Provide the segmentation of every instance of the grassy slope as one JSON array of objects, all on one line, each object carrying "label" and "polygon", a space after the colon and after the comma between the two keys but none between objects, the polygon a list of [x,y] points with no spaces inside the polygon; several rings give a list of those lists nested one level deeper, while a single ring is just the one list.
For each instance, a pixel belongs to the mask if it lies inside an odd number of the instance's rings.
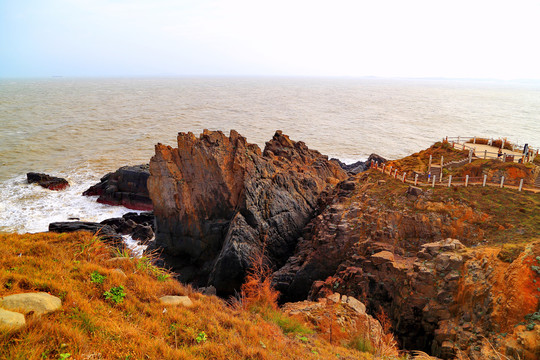
[{"label": "grassy slope", "polygon": [[[303,333],[302,327],[291,326],[291,320],[281,315],[277,315],[281,328],[271,322],[266,321],[257,313],[232,308],[216,297],[203,296],[183,286],[143,260],[134,259],[110,261],[115,255],[106,245],[85,233],[59,234],[42,233],[31,235],[0,234],[0,296],[23,292],[45,291],[63,299],[62,310],[36,319],[28,319],[27,327],[16,333],[0,333],[0,359],[11,359],[232,359],[355,359],[372,358],[371,355],[332,345],[316,335]],[[189,295],[195,305],[190,308],[160,305],[158,298],[164,295]],[[124,301],[118,304],[102,296],[105,291],[118,286],[124,286],[126,295]],[[91,274],[96,272],[106,277],[101,284],[91,281]],[[288,327],[294,330],[287,335],[282,331]],[[125,276],[114,269],[121,269]]]},{"label": "grassy slope", "polygon": [[483,232],[483,238],[489,243],[517,243],[536,239],[540,239],[540,193],[520,192],[509,188],[483,187],[479,186],[459,187],[424,187],[423,189],[431,193],[422,203],[404,196],[409,185],[381,173],[376,170],[370,170],[365,182],[374,183],[378,180],[383,180],[387,182],[382,186],[371,186],[365,189],[369,195],[374,197],[381,204],[388,208],[406,212],[424,214],[428,215],[432,212],[448,215],[451,221],[446,225],[459,227],[474,226]]}]

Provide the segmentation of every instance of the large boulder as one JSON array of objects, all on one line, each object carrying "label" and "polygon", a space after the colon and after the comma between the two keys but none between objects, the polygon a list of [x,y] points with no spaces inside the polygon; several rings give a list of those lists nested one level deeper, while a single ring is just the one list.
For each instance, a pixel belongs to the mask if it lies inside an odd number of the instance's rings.
[{"label": "large boulder", "polygon": [[130,209],[139,210],[152,210],[153,206],[148,193],[147,185],[147,181],[149,177],[149,165],[145,164],[146,165],[126,166],[122,167],[117,170],[102,177],[99,183],[92,186],[82,194],[86,196],[99,196],[97,202],[110,205],[119,205],[124,206]]},{"label": "large boulder", "polygon": [[239,288],[253,259],[264,252],[271,266],[281,266],[295,248],[298,237],[315,210],[321,193],[331,184],[335,184],[346,177],[345,172],[318,152],[310,149],[302,142],[294,142],[278,131],[266,145],[263,153],[257,145],[247,143],[246,139],[232,129],[229,138],[221,132],[205,130],[198,139],[193,133],[178,133],[178,148],[158,144],[150,163],[149,193],[153,203],[157,226],[155,246],[162,248],[184,281],[196,282],[199,286],[214,285],[219,293],[230,293]]},{"label": "large boulder", "polygon": [[3,297],[0,297],[0,307],[7,310],[19,312],[23,314],[31,314],[38,316],[59,310],[62,304],[61,299],[44,292],[39,292],[37,293],[27,293],[15,294]]},{"label": "large boulder", "polygon": [[0,330],[14,331],[19,329],[25,326],[26,324],[25,318],[23,314],[16,312],[11,311],[0,308]]},{"label": "large boulder", "polygon": [[27,175],[27,181],[29,184],[36,183],[41,186],[47,189],[54,190],[62,190],[70,186],[66,179],[52,176],[42,173],[29,172]]}]

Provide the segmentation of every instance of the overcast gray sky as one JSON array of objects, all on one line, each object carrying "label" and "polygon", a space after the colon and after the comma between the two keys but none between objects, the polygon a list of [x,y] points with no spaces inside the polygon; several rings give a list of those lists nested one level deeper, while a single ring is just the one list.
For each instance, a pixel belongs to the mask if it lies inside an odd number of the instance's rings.
[{"label": "overcast gray sky", "polygon": [[540,79],[540,1],[428,0],[273,0],[269,1],[239,0],[0,0],[0,77],[69,76],[133,76],[200,75],[363,76],[411,77],[521,78]]}]

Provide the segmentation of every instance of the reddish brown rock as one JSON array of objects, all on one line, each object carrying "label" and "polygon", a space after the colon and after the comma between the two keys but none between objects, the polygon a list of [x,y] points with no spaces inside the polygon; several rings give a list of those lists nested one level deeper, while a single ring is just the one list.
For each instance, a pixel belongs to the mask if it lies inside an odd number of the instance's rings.
[{"label": "reddish brown rock", "polygon": [[120,205],[135,210],[153,210],[152,202],[148,194],[147,181],[150,174],[148,165],[137,165],[135,166],[125,166],[102,177],[99,183],[92,186],[82,193],[86,196],[99,196],[96,202],[116,206]]},{"label": "reddish brown rock", "polygon": [[52,176],[42,173],[37,173],[31,172],[27,174],[27,182],[31,184],[32,183],[36,183],[41,186],[47,189],[54,190],[59,191],[57,190],[62,190],[70,186],[66,179]]},{"label": "reddish brown rock", "polygon": [[278,131],[266,145],[263,153],[257,145],[247,143],[246,139],[233,130],[228,137],[221,132],[205,130],[198,139],[193,133],[178,133],[178,148],[157,144],[155,154],[150,163],[149,193],[153,201],[157,227],[155,246],[163,248],[169,263],[175,266],[183,280],[216,287],[219,293],[229,293],[239,288],[252,257],[261,253],[263,248],[272,266],[281,266],[292,252],[303,228],[317,208],[320,196],[330,184],[345,178],[345,172],[318,152],[310,149],[302,142],[293,141]]}]

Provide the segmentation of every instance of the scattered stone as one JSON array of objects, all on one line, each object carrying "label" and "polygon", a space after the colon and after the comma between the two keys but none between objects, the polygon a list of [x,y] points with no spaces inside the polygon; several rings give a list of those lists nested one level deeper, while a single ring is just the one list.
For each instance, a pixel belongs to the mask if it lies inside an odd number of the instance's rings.
[{"label": "scattered stone", "polygon": [[16,311],[20,311],[24,314],[28,314],[32,313],[37,316],[40,316],[60,309],[62,304],[61,299],[44,292],[37,293],[28,293],[16,294],[3,297],[0,298],[0,307],[9,310]]},{"label": "scattered stone", "polygon": [[127,277],[127,276],[124,271],[118,268],[114,269],[113,268],[113,272],[118,274],[122,277]]},{"label": "scattered stone", "polygon": [[187,296],[164,296],[159,299],[161,304],[166,305],[182,305],[186,307],[190,307],[194,305],[191,299]]},{"label": "scattered stone", "polygon": [[394,262],[395,259],[394,254],[388,251],[382,251],[375,254],[370,257],[370,258],[375,266],[380,265],[384,263],[390,262]]},{"label": "scattered stone", "polygon": [[56,191],[64,189],[70,186],[67,180],[63,178],[55,177],[42,173],[29,172],[27,175],[27,180],[29,184],[36,183],[41,186],[48,189],[52,190],[56,190]]},{"label": "scattered stone", "polygon": [[20,313],[7,310],[0,308],[0,330],[17,330],[25,326],[26,324],[24,315]]},{"label": "scattered stone", "polygon": [[409,195],[417,197],[423,193],[423,191],[421,188],[413,186],[409,186],[406,192]]}]

